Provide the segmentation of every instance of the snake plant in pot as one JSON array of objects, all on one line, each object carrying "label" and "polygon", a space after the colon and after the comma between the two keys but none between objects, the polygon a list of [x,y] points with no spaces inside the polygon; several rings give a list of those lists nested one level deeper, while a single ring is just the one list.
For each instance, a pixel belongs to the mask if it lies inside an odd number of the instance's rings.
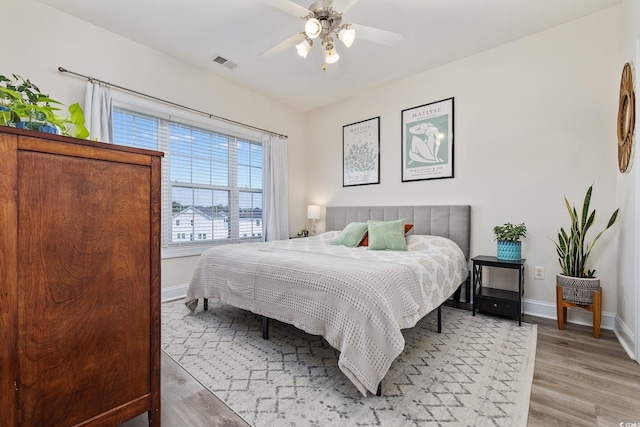
[{"label": "snake plant in pot", "polygon": [[619,209],[615,209],[608,222],[606,228],[598,233],[590,244],[586,240],[587,233],[595,222],[596,210],[589,212],[593,186],[589,186],[582,205],[582,210],[579,216],[575,207],[571,205],[565,195],[565,204],[572,222],[568,232],[561,227],[555,244],[562,273],[557,275],[557,285],[562,286],[563,299],[580,305],[588,305],[593,303],[593,291],[600,288],[600,279],[595,276],[595,269],[588,269],[587,264],[588,259],[595,244],[602,234],[614,224],[617,218]]},{"label": "snake plant in pot", "polygon": [[503,260],[517,261],[521,259],[521,238],[526,237],[526,227],[524,223],[517,225],[507,223],[501,226],[495,226],[493,230],[497,241],[497,258]]}]

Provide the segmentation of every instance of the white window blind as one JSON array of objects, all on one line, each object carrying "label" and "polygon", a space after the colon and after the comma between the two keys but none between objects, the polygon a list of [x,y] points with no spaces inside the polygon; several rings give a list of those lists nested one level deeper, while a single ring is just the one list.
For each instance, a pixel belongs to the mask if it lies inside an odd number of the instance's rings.
[{"label": "white window blind", "polygon": [[263,178],[262,159],[262,144],[240,136],[181,121],[168,117],[135,111],[129,108],[115,107],[113,114],[114,144],[164,151],[162,193],[162,237],[163,257],[193,255],[201,252],[213,243],[235,242],[247,239],[262,239],[263,232],[262,197]]}]

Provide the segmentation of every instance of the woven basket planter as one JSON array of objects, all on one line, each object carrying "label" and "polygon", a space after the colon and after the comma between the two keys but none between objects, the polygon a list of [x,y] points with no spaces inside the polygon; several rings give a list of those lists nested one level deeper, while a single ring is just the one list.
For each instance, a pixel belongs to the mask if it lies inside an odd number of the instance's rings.
[{"label": "woven basket planter", "polygon": [[510,241],[497,240],[497,258],[501,260],[518,261],[521,259],[521,241],[514,242]]},{"label": "woven basket planter", "polygon": [[593,302],[593,291],[600,288],[600,278],[581,278],[566,276],[561,274],[557,274],[557,285],[562,287],[563,300],[575,303],[581,305],[591,305]]}]

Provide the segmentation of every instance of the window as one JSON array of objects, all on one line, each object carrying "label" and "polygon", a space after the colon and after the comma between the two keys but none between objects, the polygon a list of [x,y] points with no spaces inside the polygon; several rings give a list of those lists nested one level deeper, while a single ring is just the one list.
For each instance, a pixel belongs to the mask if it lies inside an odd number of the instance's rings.
[{"label": "window", "polygon": [[162,216],[163,220],[162,239],[163,257],[198,253],[203,250],[202,244],[221,243],[262,237],[262,184],[263,180],[262,157],[262,144],[243,136],[206,128],[215,122],[209,119],[204,123],[193,124],[188,120],[182,121],[159,114],[148,114],[147,108],[143,113],[131,108],[115,107],[113,114],[114,142],[118,144],[163,151],[163,205]]}]

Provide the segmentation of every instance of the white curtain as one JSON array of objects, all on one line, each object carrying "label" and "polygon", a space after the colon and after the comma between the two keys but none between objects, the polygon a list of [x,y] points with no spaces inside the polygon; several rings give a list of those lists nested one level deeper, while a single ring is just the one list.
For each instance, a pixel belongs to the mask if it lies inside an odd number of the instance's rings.
[{"label": "white curtain", "polygon": [[264,222],[264,241],[288,239],[288,218],[287,153],[286,139],[275,135],[264,135],[262,139],[263,143],[263,163],[264,185],[263,191],[264,201],[263,224]]},{"label": "white curtain", "polygon": [[109,143],[113,142],[112,98],[110,89],[107,87],[97,82],[87,81],[84,112],[85,116],[85,125],[90,133],[89,139]]}]

